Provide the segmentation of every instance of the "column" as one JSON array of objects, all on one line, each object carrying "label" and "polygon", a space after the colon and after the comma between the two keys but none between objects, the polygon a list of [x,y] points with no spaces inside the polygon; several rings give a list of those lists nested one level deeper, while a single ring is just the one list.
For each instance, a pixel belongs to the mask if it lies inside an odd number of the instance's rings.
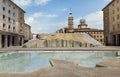
[{"label": "column", "polygon": [[2,35],[0,33],[0,48],[2,48]]},{"label": "column", "polygon": [[14,46],[18,46],[19,44],[19,40],[18,36],[14,36]]},{"label": "column", "polygon": [[17,44],[22,45],[23,45],[24,41],[24,39],[21,35],[21,37],[19,37],[19,43]]},{"label": "column", "polygon": [[109,45],[108,42],[108,36],[107,35],[104,39],[106,40],[104,42],[106,43],[104,44],[108,46]]},{"label": "column", "polygon": [[120,45],[119,44],[118,39],[118,35],[115,35],[116,39],[116,46]]},{"label": "column", "polygon": [[61,40],[60,44],[62,48],[64,45],[63,44],[63,40],[61,38],[60,42]]},{"label": "column", "polygon": [[117,37],[117,46],[120,46],[120,34],[118,34]]},{"label": "column", "polygon": [[8,35],[5,35],[5,48],[8,47]]},{"label": "column", "polygon": [[116,46],[116,36],[115,35],[111,35],[111,38],[110,43],[111,41],[110,45],[115,46]]},{"label": "column", "polygon": [[17,43],[16,42],[17,46],[19,46],[23,45],[24,41],[22,36],[18,36],[16,37]]},{"label": "column", "polygon": [[12,46],[15,46],[15,40],[13,39],[15,39],[13,35],[12,38]]},{"label": "column", "polygon": [[24,37],[22,37],[22,46],[24,43]]},{"label": "column", "polygon": [[66,40],[63,40],[63,47],[67,47],[67,43]]},{"label": "column", "polygon": [[111,37],[110,34],[107,38],[108,42],[107,45],[110,46],[111,44]]},{"label": "column", "polygon": [[119,34],[114,36],[117,38],[115,39],[116,45],[116,46],[120,46],[120,38]]},{"label": "column", "polygon": [[10,38],[10,47],[13,46],[13,40],[11,35]]},{"label": "column", "polygon": [[13,36],[13,39],[14,43],[13,41],[15,47],[16,45],[16,36]]},{"label": "column", "polygon": [[118,57],[120,56],[120,51],[117,51],[116,54],[117,58]]}]

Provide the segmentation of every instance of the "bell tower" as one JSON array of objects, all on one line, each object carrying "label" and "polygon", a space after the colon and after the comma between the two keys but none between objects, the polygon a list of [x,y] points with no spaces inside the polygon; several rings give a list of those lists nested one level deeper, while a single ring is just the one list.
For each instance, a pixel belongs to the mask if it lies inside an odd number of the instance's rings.
[{"label": "bell tower", "polygon": [[68,29],[69,33],[73,33],[73,28],[74,30],[73,26],[73,22],[74,18],[73,19],[71,8],[70,10],[68,20]]}]

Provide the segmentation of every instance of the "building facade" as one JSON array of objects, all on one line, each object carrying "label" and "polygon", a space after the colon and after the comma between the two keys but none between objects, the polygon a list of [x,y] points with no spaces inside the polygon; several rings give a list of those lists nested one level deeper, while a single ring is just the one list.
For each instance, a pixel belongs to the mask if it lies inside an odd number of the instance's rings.
[{"label": "building facade", "polygon": [[72,17],[72,12],[69,13],[68,22],[68,27],[66,28],[61,29],[56,32],[59,33],[87,33],[88,34],[96,40],[102,44],[104,44],[104,31],[99,29],[88,28],[88,24],[87,26],[86,21],[85,19],[81,19],[80,21],[80,25],[79,23],[78,28],[74,28],[73,24],[74,20],[73,15]]},{"label": "building facade", "polygon": [[13,2],[10,0],[0,0],[0,10],[1,8],[0,15],[0,48],[8,47],[13,46],[18,46],[23,44],[24,40],[24,31],[23,33],[24,27],[24,15],[25,11],[23,10]]},{"label": "building facade", "polygon": [[105,44],[109,46],[120,46],[120,1],[118,0],[113,0],[104,8],[103,8],[104,22],[104,32],[105,34],[104,33],[105,40]]},{"label": "building facade", "polygon": [[24,38],[25,42],[26,42],[31,39],[32,39],[31,28],[31,26],[27,24],[25,24],[24,29]]}]

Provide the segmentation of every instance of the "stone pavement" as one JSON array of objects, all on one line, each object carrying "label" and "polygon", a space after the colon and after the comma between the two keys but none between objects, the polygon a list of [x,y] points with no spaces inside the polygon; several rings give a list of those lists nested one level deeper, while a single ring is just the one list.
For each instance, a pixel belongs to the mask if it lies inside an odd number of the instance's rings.
[{"label": "stone pavement", "polygon": [[55,60],[51,59],[50,61],[53,67],[49,68],[42,68],[35,71],[31,73],[0,73],[0,77],[120,77],[120,68],[105,68],[103,67],[99,68],[101,67],[97,68],[99,67],[93,68],[86,68],[77,66],[74,62],[71,62],[59,60]]},{"label": "stone pavement", "polygon": [[120,70],[120,57],[116,57],[118,58],[104,58],[101,62],[96,65],[96,66],[100,67],[111,68],[119,68]]}]

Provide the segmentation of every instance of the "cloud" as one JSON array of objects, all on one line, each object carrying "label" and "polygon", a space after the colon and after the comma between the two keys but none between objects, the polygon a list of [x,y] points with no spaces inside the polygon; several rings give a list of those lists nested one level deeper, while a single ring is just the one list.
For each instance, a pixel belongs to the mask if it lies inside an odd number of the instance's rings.
[{"label": "cloud", "polygon": [[43,16],[45,15],[41,12],[37,12],[33,14],[29,17],[35,18],[38,18]]},{"label": "cloud", "polygon": [[52,0],[12,0],[13,2],[22,7],[24,7],[32,5],[45,5]]},{"label": "cloud", "polygon": [[109,2],[113,0],[105,0],[103,1],[108,1]]},{"label": "cloud", "polygon": [[69,10],[67,8],[63,8],[62,11],[65,12]]},{"label": "cloud", "polygon": [[29,23],[29,24],[32,28],[32,32],[37,33],[45,33],[48,29],[47,25],[48,27],[48,25],[45,24],[38,20],[33,18],[34,19],[28,18],[29,19],[25,21],[28,23]]},{"label": "cloud", "polygon": [[103,12],[101,11],[97,11],[99,12],[92,13],[86,16],[85,16],[87,23],[91,26],[89,27],[96,28],[101,28],[102,30],[103,26]]},{"label": "cloud", "polygon": [[32,28],[32,32],[36,33],[40,33],[46,31],[47,28],[44,23],[43,23],[36,18],[32,17],[28,17],[26,20],[26,24],[27,22]]},{"label": "cloud", "polygon": [[13,0],[13,3],[14,1],[17,5],[22,6],[29,6],[32,2],[32,0]]},{"label": "cloud", "polygon": [[[49,21],[50,20],[53,18],[59,17],[56,14],[47,14],[42,12],[37,12],[33,14],[26,18],[26,23],[28,23],[32,27],[32,32],[34,32],[34,33],[48,33],[48,31],[50,32],[49,30],[51,29],[52,30],[53,28],[56,28],[52,26],[56,26],[56,24]],[[53,27],[52,29],[50,28]],[[51,32],[52,32],[52,31]]]},{"label": "cloud", "polygon": [[57,15],[53,14],[47,14],[49,15],[45,16],[51,18],[58,17]]},{"label": "cloud", "polygon": [[96,11],[98,12],[91,13],[82,17],[75,18],[75,25],[78,25],[81,18],[82,20],[82,18],[86,19],[86,23],[88,24],[88,27],[93,28],[103,29],[103,12],[101,11]]},{"label": "cloud", "polygon": [[45,5],[50,1],[52,0],[35,0],[35,3],[38,5]]},{"label": "cloud", "polygon": [[29,17],[38,18],[43,17],[52,18],[59,17],[55,14],[48,14],[41,12],[37,12],[33,14]]}]

